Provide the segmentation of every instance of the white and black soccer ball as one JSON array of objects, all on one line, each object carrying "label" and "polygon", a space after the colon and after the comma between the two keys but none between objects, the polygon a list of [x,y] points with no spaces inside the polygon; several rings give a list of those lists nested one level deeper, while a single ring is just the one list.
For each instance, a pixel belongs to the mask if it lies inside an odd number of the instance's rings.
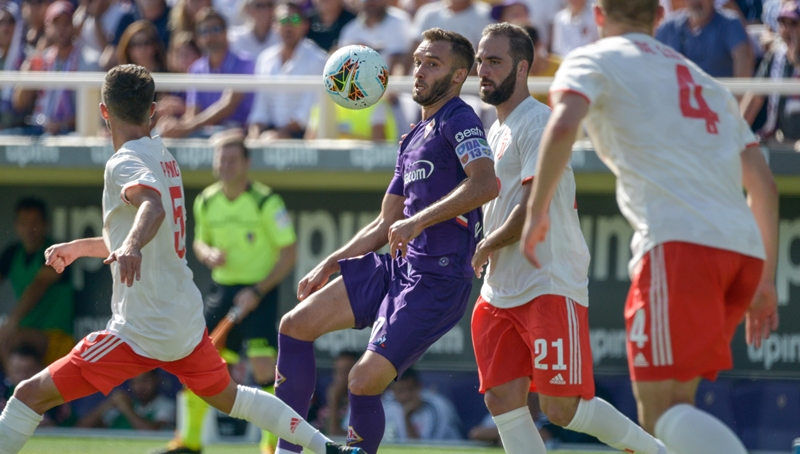
[{"label": "white and black soccer ball", "polygon": [[369,47],[360,45],[350,45],[341,48],[330,56],[324,68],[323,78],[326,91],[337,104],[349,109],[364,109],[378,102],[384,93],[388,82],[388,68],[382,57],[376,51]]}]

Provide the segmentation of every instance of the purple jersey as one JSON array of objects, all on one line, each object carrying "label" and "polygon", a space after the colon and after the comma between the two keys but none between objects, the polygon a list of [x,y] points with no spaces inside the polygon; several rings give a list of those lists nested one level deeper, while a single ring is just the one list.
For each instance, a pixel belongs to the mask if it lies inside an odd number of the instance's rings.
[{"label": "purple jersey", "polygon": [[[203,56],[192,64],[189,70],[190,74],[254,74],[254,62],[229,51],[219,69],[210,69],[208,56]],[[254,93],[245,93],[244,98],[233,113],[227,118],[222,120],[220,124],[232,127],[245,127],[253,102]],[[187,90],[186,101],[187,107],[196,107],[202,112],[221,98],[222,92],[211,92],[197,91],[194,87]]]},{"label": "purple jersey", "polygon": [[[443,106],[437,113],[427,120],[419,122],[401,144],[394,177],[386,193],[406,197],[404,215],[410,217],[423,210],[446,196],[468,177],[462,167],[475,158],[485,157],[493,158],[486,139],[482,123],[471,107],[462,100],[456,97]],[[470,278],[473,274],[471,260],[482,231],[481,221],[482,217],[481,209],[477,208],[467,213],[427,228],[407,246],[407,259],[411,266],[418,270],[457,277]]]}]

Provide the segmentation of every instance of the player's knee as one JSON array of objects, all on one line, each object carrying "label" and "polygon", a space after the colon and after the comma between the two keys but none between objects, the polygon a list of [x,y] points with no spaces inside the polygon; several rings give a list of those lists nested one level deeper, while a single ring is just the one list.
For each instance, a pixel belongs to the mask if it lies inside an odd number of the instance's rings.
[{"label": "player's knee", "polygon": [[281,318],[279,329],[280,333],[296,339],[305,340],[304,338],[306,334],[305,330],[303,329],[306,324],[302,322],[301,318],[296,311],[290,311]]},{"label": "player's knee", "polygon": [[560,398],[554,398],[540,394],[540,406],[543,412],[552,423],[562,427],[568,426],[573,420],[577,410],[579,398],[570,399]]},{"label": "player's knee", "polygon": [[353,394],[363,396],[370,396],[382,394],[385,389],[371,374],[362,368],[354,367],[350,372],[348,378],[348,390]]},{"label": "player's knee", "polygon": [[13,395],[15,398],[36,412],[41,414],[48,410],[52,405],[48,406],[48,397],[41,387],[39,382],[36,377],[35,377],[22,381],[15,389]]},{"label": "player's knee", "polygon": [[491,415],[498,416],[517,409],[521,407],[520,402],[515,398],[512,399],[510,394],[506,393],[505,394],[496,392],[492,389],[486,391],[484,398],[484,402]]}]

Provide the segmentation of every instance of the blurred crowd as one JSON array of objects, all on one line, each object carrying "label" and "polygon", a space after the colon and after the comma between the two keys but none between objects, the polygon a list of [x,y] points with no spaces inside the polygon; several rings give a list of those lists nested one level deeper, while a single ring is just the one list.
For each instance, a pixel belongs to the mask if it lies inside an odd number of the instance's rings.
[{"label": "blurred crowd", "polygon": [[[328,55],[343,45],[365,44],[379,51],[395,76],[413,73],[413,52],[427,28],[440,27],[460,32],[477,46],[483,27],[494,22],[508,22],[526,27],[536,46],[536,61],[530,70],[533,76],[553,76],[564,54],[599,39],[591,12],[592,0],[499,0],[493,4],[473,0],[0,0],[0,66],[7,71],[102,71],[119,64],[136,63],[156,72],[203,74],[254,74],[262,76],[320,75]],[[795,0],[660,0],[668,14],[657,29],[657,38],[690,58],[714,77],[794,78],[798,75],[797,38],[800,9]],[[250,138],[316,138],[320,122],[317,95],[272,91],[251,93],[203,92],[189,88],[184,91],[158,92],[153,131],[165,137],[207,137],[220,130],[235,127],[246,129]],[[4,86],[0,100],[0,134],[47,135],[69,134],[75,130],[75,92],[61,89],[43,90]],[[419,114],[409,94],[391,92],[373,108],[357,111],[335,107],[338,137],[393,142]],[[800,96],[768,97],[745,95],[740,107],[763,140],[800,140]],[[468,100],[487,122],[493,121],[490,111],[476,98]],[[536,97],[546,102],[546,93]]]}]

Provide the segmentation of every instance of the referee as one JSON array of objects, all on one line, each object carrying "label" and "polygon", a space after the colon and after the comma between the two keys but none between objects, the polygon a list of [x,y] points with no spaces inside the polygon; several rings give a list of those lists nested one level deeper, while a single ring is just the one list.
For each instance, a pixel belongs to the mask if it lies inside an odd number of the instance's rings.
[{"label": "referee", "polygon": [[[215,147],[213,169],[218,182],[208,187],[195,199],[194,212],[196,227],[193,247],[198,260],[212,270],[212,287],[205,300],[205,316],[208,329],[210,333],[234,305],[242,311],[238,323],[228,335],[224,357],[233,365],[238,359],[238,353],[243,349],[249,359],[256,384],[270,392],[274,392],[275,364],[277,353],[277,329],[278,285],[292,269],[296,260],[296,235],[282,198],[268,187],[249,179],[250,154],[244,143],[244,136],[238,129],[216,134],[211,140]],[[166,452],[198,453],[201,448],[201,431],[207,404],[186,390],[186,418],[177,439]],[[277,439],[265,431],[262,435],[261,453],[273,453]]]}]

